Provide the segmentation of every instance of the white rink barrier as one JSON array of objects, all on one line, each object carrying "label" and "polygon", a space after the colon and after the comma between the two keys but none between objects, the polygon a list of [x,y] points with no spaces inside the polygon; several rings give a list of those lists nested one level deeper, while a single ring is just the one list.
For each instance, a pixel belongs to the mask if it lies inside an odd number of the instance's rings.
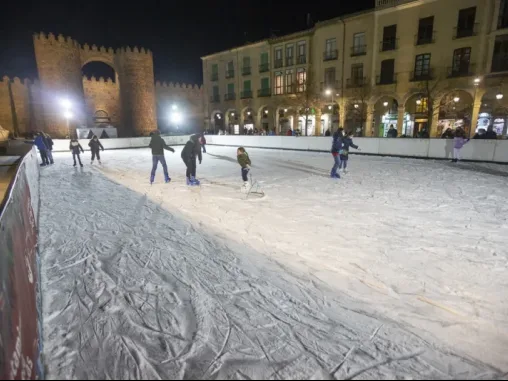
[{"label": "white rink barrier", "polygon": [[[147,148],[151,138],[149,137],[141,137],[137,138],[119,138],[99,139],[105,150],[136,148]],[[182,136],[164,136],[163,138],[169,146],[184,145],[189,139],[189,135],[184,135]],[[66,139],[54,139],[53,152],[68,152],[69,148],[70,140]],[[89,150],[88,144],[90,139],[79,139],[79,141],[84,150]]]},{"label": "white rink barrier", "polygon": [[[354,143],[361,147],[361,152],[352,149],[351,153],[387,156],[410,157],[436,159],[451,159],[453,155],[453,140],[447,139],[373,138],[354,138]],[[238,147],[265,148],[274,149],[330,152],[332,141],[332,137],[296,137],[276,136],[206,135],[207,144]],[[461,151],[463,160],[504,163],[508,163],[508,140],[471,140]]]}]

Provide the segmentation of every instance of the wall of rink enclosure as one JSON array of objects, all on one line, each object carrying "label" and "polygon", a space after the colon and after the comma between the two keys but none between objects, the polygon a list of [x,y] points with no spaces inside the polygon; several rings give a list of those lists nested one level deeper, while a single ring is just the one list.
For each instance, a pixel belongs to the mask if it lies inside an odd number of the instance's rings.
[{"label": "wall of rink enclosure", "polygon": [[39,164],[36,149],[32,148],[20,161],[0,207],[0,379],[44,379],[41,357],[42,349],[42,311],[38,245],[39,183]]},{"label": "wall of rink enclosure", "polygon": [[[387,156],[410,157],[434,159],[451,159],[453,154],[453,139],[424,139],[354,138],[354,142],[361,147],[361,153],[351,149],[352,154],[357,153],[361,154]],[[268,136],[216,135],[206,135],[207,145],[219,145],[223,146],[276,149],[324,152],[330,152],[332,137],[302,137]],[[471,140],[462,150],[462,156],[464,160],[487,162],[508,163],[508,140]],[[100,140],[105,149],[120,149],[148,147],[150,137],[144,138],[130,138],[106,139]],[[164,138],[169,145],[184,145],[190,137],[186,136],[169,136]],[[54,152],[69,152],[69,140],[55,140]],[[84,149],[88,151],[88,140],[83,138],[80,142]]]}]

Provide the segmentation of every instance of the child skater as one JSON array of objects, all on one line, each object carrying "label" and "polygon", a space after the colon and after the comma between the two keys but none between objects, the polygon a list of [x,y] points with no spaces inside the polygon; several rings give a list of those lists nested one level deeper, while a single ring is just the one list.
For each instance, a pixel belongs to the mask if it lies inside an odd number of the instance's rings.
[{"label": "child skater", "polygon": [[91,150],[92,156],[91,160],[91,164],[93,164],[96,156],[99,163],[99,164],[103,164],[101,162],[100,154],[100,150],[104,151],[104,149],[97,136],[95,134],[92,139],[89,143],[89,146]]},{"label": "child skater", "polygon": [[240,147],[237,150],[237,158],[239,165],[240,163],[241,169],[242,179],[244,183],[242,188],[242,192],[246,192],[248,191],[250,186],[248,176],[250,169],[251,161],[249,156],[245,149],[246,148]]},{"label": "child skater", "polygon": [[454,154],[452,162],[456,163],[461,160],[462,160],[461,149],[462,149],[464,145],[468,143],[470,139],[466,139],[465,131],[460,127],[458,127],[455,132],[454,143]]},{"label": "child skater", "polygon": [[207,144],[206,138],[204,134],[204,132],[200,135],[199,141],[202,147],[203,151],[203,153],[206,153],[206,142]]},{"label": "child skater", "polygon": [[196,177],[196,158],[200,159],[199,160],[199,164],[201,164],[202,160],[201,146],[199,142],[198,135],[191,135],[189,140],[182,151],[181,156],[187,168],[186,173],[186,179],[187,185],[192,186],[196,186],[200,185],[200,181]]},{"label": "child skater", "polygon": [[332,155],[334,159],[334,165],[331,171],[330,176],[332,178],[336,179],[340,179],[340,176],[338,172],[337,172],[339,168],[340,164],[340,155],[339,153],[342,147],[342,141],[343,137],[342,128],[340,128],[334,133],[333,137],[333,141],[331,151]]},{"label": "child skater", "polygon": [[76,167],[77,163],[76,162],[76,156],[78,159],[79,163],[82,168],[83,166],[83,165],[80,158],[80,152],[84,154],[84,151],[82,147],[76,138],[72,138],[70,142],[70,147],[69,145],[70,151],[71,151],[73,156],[74,164],[73,166]]},{"label": "child skater", "polygon": [[339,152],[340,156],[340,160],[339,169],[343,169],[343,173],[347,173],[347,168],[348,156],[350,147],[352,147],[358,150],[361,150],[358,146],[354,144],[352,138],[353,134],[352,132],[348,132],[345,137],[342,141],[342,147]]}]

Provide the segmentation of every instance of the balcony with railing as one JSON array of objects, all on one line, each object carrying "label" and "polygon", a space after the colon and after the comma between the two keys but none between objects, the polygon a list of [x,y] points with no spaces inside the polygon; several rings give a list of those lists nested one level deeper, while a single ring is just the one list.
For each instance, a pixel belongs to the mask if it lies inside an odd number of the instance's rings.
[{"label": "balcony with railing", "polygon": [[469,27],[456,27],[454,28],[453,39],[457,39],[475,36],[477,36],[478,33],[479,23],[475,23]]},{"label": "balcony with railing", "polygon": [[241,92],[241,99],[249,99],[253,97],[253,95],[252,90],[243,90],[245,91]]},{"label": "balcony with railing", "polygon": [[259,73],[269,72],[268,71],[270,70],[270,66],[269,63],[263,63],[259,65]]},{"label": "balcony with railing", "polygon": [[418,46],[424,45],[431,44],[435,43],[435,40],[436,32],[434,31],[426,33],[418,34],[415,35],[415,45]]},{"label": "balcony with railing", "polygon": [[463,64],[463,65],[448,67],[447,70],[447,77],[450,78],[468,77],[476,75],[475,74],[475,64],[466,64],[468,65]]},{"label": "balcony with railing", "polygon": [[275,59],[274,62],[274,69],[282,68],[283,66],[283,59]]},{"label": "balcony with railing", "polygon": [[294,58],[295,57],[290,56],[292,57],[286,57],[286,66],[293,66],[295,61]]},{"label": "balcony with railing", "polygon": [[398,48],[398,38],[392,38],[390,39],[384,39],[381,41],[380,42],[380,52],[384,52],[397,50]]},{"label": "balcony with railing", "polygon": [[218,81],[218,73],[212,73],[210,77],[210,80],[213,81]]},{"label": "balcony with railing", "polygon": [[397,75],[395,72],[394,74],[388,75],[380,75],[376,77],[376,85],[380,86],[387,85],[393,85],[397,83]]},{"label": "balcony with railing", "polygon": [[235,74],[234,75],[234,70],[227,70],[226,72],[226,76],[224,77],[228,78],[226,79],[233,78]]},{"label": "balcony with railing", "polygon": [[297,60],[298,64],[306,64],[306,55],[300,55]]},{"label": "balcony with railing", "polygon": [[270,97],[271,95],[271,89],[269,88],[260,88],[262,89],[258,89],[258,97]]},{"label": "balcony with railing", "polygon": [[493,73],[503,72],[507,72],[508,70],[508,54],[497,54],[499,55],[494,55],[492,62],[491,71]]},{"label": "balcony with railing", "polygon": [[364,86],[368,83],[368,81],[366,77],[353,77],[346,80],[346,87],[349,88],[356,88]]},{"label": "balcony with railing", "polygon": [[356,46],[351,47],[351,57],[360,56],[362,56],[367,54],[367,45],[354,45]]},{"label": "balcony with railing", "polygon": [[325,51],[323,54],[323,61],[337,60],[338,58],[338,50],[336,49],[334,50]]},{"label": "balcony with railing", "polygon": [[227,101],[231,101],[236,99],[236,94],[234,93],[226,93],[224,97],[224,100]]},{"label": "balcony with railing", "polygon": [[295,94],[296,90],[296,88],[294,84],[290,84],[285,86],[286,94]]},{"label": "balcony with railing", "polygon": [[215,94],[210,96],[210,103],[219,103],[220,101],[220,96],[219,94]]},{"label": "balcony with railing", "polygon": [[434,70],[432,69],[426,69],[428,70],[424,70],[411,72],[410,79],[411,82],[428,81],[435,79]]},{"label": "balcony with railing", "polygon": [[251,75],[251,67],[249,66],[244,66],[242,69],[242,74],[243,76],[250,75]]},{"label": "balcony with railing", "polygon": [[326,80],[320,84],[321,91],[332,90],[335,94],[336,92],[337,91],[334,91],[339,89],[339,81],[337,80]]}]

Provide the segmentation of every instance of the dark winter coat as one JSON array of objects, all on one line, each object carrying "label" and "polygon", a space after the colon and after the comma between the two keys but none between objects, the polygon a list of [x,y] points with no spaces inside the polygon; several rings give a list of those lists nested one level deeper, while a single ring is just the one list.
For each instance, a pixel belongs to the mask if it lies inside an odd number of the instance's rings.
[{"label": "dark winter coat", "polygon": [[390,138],[397,138],[398,134],[398,133],[397,129],[393,128],[394,129],[389,129],[387,133],[387,137]]},{"label": "dark winter coat", "polygon": [[486,134],[485,132],[485,137],[483,138],[488,139],[497,139],[497,133],[493,130],[487,130]]},{"label": "dark winter coat", "polygon": [[343,135],[341,131],[336,131],[333,136],[333,141],[331,151],[332,154],[338,154],[339,152],[342,148],[342,143]]},{"label": "dark winter coat", "polygon": [[205,136],[203,136],[205,135],[201,136],[199,140],[201,145],[206,145],[207,143]]},{"label": "dark winter coat", "polygon": [[183,161],[187,163],[188,161],[195,160],[196,157],[198,157],[200,164],[202,160],[201,146],[199,142],[198,138],[196,135],[192,135],[182,151],[181,156],[183,160]]},{"label": "dark winter coat", "polygon": [[48,135],[42,135],[44,142],[48,150],[52,151],[52,149],[54,144],[52,138]]},{"label": "dark winter coat", "polygon": [[47,149],[47,147],[44,141],[44,139],[42,135],[37,135],[34,141],[34,143],[37,147],[39,151],[46,151]]},{"label": "dark winter coat", "polygon": [[93,139],[89,142],[89,146],[92,152],[98,152],[101,148],[103,152],[104,150],[104,148],[98,139],[97,140]]},{"label": "dark winter coat", "polygon": [[246,168],[249,164],[249,166],[251,165],[251,161],[249,156],[247,152],[244,152],[237,156],[238,163],[240,164],[242,168]]},{"label": "dark winter coat", "polygon": [[447,129],[442,135],[441,138],[444,139],[452,139],[454,138],[454,134],[452,130],[451,129]]},{"label": "dark winter coat", "polygon": [[157,156],[164,155],[164,149],[169,151],[174,152],[174,149],[168,146],[161,136],[158,134],[153,134],[149,145],[152,151],[152,155]]},{"label": "dark winter coat", "polygon": [[84,151],[82,147],[78,141],[76,140],[71,140],[69,148],[72,152],[74,154],[79,155],[81,151],[83,154],[84,152]]},{"label": "dark winter coat", "polygon": [[356,149],[360,148],[358,146],[354,144],[352,139],[350,137],[346,137],[342,139],[342,148],[339,152],[341,156],[347,156],[351,147]]}]

